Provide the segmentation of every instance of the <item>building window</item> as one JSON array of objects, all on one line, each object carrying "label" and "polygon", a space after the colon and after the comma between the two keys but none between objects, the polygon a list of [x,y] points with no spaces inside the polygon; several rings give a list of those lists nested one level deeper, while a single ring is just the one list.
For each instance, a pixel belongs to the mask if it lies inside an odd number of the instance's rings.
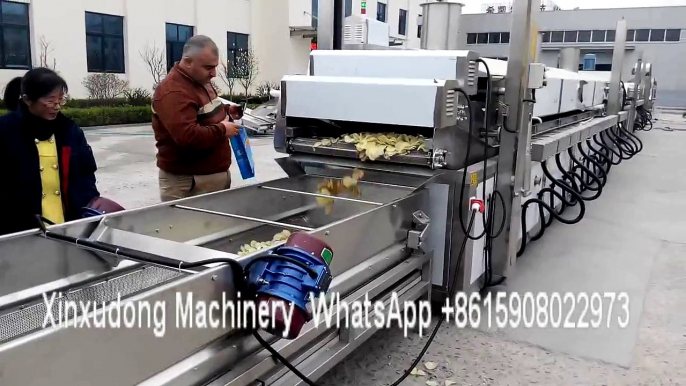
[{"label": "building window", "polygon": [[603,42],[605,41],[606,31],[604,30],[593,30],[592,33],[592,42]]},{"label": "building window", "polygon": [[607,42],[613,42],[615,41],[615,37],[616,31],[614,30],[607,30],[606,39]]},{"label": "building window", "polygon": [[[417,36],[417,38],[421,38],[422,24],[420,23],[418,23]],[[418,14],[418,20],[423,20],[422,17],[421,13],[419,16]]]},{"label": "building window", "polygon": [[578,31],[578,37],[577,41],[580,42],[590,42],[591,40],[592,31],[588,30],[584,31]]},{"label": "building window", "polygon": [[629,42],[633,42],[635,37],[635,30],[631,29],[629,29],[628,31],[627,29],[627,34],[626,41]]},{"label": "building window", "polygon": [[655,42],[663,42],[665,39],[665,29],[652,29],[651,32],[650,37],[650,41]]},{"label": "building window", "polygon": [[475,33],[468,33],[467,36],[467,44],[476,44],[477,42],[477,34]]},{"label": "building window", "polygon": [[510,37],[510,33],[508,32],[503,32],[505,33],[501,33],[500,42],[500,43],[505,44],[509,44]]},{"label": "building window", "polygon": [[551,37],[551,42],[556,43],[563,42],[564,36],[564,31],[553,31]]},{"label": "building window", "polygon": [[542,32],[542,42],[545,43],[549,43],[551,40],[551,32],[547,31],[546,32]]},{"label": "building window", "polygon": [[681,31],[680,29],[669,29],[667,30],[666,31],[666,38],[665,40],[669,42],[676,42],[680,41]]},{"label": "building window", "polygon": [[650,34],[650,30],[648,29],[638,29],[640,30],[636,30],[635,41],[638,42],[645,42],[649,41]]},{"label": "building window", "polygon": [[[241,56],[240,55],[248,50],[249,46],[249,35],[245,34],[238,33],[228,32],[227,37],[227,59],[232,63],[237,63]],[[239,78],[240,74],[234,74]],[[232,69],[232,65],[227,68]]]},{"label": "building window", "polygon": [[477,44],[487,44],[488,42],[488,33],[479,33],[477,36]]},{"label": "building window", "polygon": [[28,4],[1,1],[0,4],[1,19],[0,24],[0,68],[31,68],[30,42],[29,20],[28,11]]},{"label": "building window", "polygon": [[377,4],[377,20],[382,22],[386,22],[387,20],[387,4],[379,2]]},{"label": "building window", "polygon": [[399,17],[398,34],[403,36],[406,35],[407,23],[407,10],[401,9],[399,9]]},{"label": "building window", "polygon": [[489,33],[489,39],[488,43],[491,44],[499,44],[501,40],[500,37],[501,37],[500,33]]},{"label": "building window", "polygon": [[181,60],[184,46],[186,42],[194,33],[194,27],[168,23],[166,25],[166,40],[167,62],[167,69],[168,71],[173,67],[175,63]]},{"label": "building window", "polygon": [[564,42],[567,43],[573,43],[577,41],[577,31],[565,31],[564,36]]},{"label": "building window", "polygon": [[87,67],[89,72],[125,73],[124,54],[123,17],[87,12],[85,13],[86,23],[87,57]]}]

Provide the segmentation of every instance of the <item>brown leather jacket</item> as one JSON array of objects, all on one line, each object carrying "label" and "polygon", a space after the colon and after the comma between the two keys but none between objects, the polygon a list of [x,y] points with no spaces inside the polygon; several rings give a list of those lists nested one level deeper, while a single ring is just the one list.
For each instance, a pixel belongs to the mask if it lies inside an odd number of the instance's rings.
[{"label": "brown leather jacket", "polygon": [[216,92],[211,85],[204,86],[195,81],[180,68],[177,63],[155,90],[152,105],[153,114],[152,125],[157,143],[157,167],[170,173],[185,175],[204,175],[228,171],[232,158],[229,140],[221,123],[228,116],[228,107],[219,100]]}]

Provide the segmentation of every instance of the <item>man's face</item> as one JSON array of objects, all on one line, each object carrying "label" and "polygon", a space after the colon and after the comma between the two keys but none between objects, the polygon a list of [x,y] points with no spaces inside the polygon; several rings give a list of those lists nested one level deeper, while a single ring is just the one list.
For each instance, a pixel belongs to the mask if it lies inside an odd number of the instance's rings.
[{"label": "man's face", "polygon": [[219,63],[218,56],[213,53],[211,48],[208,47],[203,50],[194,58],[184,58],[184,68],[192,78],[201,84],[206,85],[216,76],[216,69]]}]

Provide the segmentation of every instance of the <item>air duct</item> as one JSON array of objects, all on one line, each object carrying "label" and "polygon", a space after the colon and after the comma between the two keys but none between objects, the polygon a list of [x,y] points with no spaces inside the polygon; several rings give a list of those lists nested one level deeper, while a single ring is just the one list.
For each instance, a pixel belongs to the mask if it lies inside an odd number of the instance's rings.
[{"label": "air duct", "polygon": [[459,49],[459,22],[464,4],[458,2],[454,0],[427,0],[422,5],[422,19],[421,48],[429,50],[455,50]]}]

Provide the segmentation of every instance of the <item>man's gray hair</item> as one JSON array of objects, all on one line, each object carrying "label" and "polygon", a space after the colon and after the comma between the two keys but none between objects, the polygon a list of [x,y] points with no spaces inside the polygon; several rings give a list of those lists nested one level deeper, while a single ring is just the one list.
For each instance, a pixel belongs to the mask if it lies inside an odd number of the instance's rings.
[{"label": "man's gray hair", "polygon": [[207,36],[203,35],[194,35],[184,44],[182,56],[184,58],[193,58],[199,54],[200,52],[209,47],[215,55],[219,55],[219,51],[217,45],[212,39]]}]

